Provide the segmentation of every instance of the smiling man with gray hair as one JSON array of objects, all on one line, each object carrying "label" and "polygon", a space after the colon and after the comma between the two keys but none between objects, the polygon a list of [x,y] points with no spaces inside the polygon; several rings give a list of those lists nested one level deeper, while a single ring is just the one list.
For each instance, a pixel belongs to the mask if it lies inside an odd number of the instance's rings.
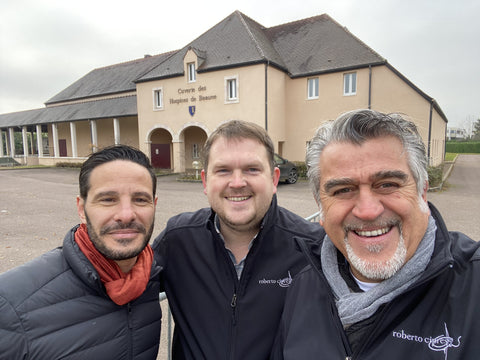
[{"label": "smiling man with gray hair", "polygon": [[427,201],[428,179],[425,147],[415,125],[398,114],[386,114],[369,110],[359,110],[344,114],[337,119],[321,126],[309,145],[306,158],[310,183],[321,213],[321,222],[327,234],[320,244],[310,244],[300,239],[296,240],[310,264],[295,277],[288,291],[280,328],[272,357],[274,359],[448,359],[477,359],[480,353],[480,318],[477,305],[480,294],[480,244],[460,233],[449,232],[437,209]]}]

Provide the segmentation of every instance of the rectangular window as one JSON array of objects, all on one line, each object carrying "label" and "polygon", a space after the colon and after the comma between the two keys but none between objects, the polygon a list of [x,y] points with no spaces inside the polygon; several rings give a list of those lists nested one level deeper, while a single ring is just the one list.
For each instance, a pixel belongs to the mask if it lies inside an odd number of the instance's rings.
[{"label": "rectangular window", "polygon": [[163,109],[163,89],[161,88],[155,88],[157,89],[153,89],[154,105],[154,110],[159,110]]},{"label": "rectangular window", "polygon": [[196,80],[196,74],[195,63],[189,63],[187,64],[188,82],[195,82]]},{"label": "rectangular window", "polygon": [[319,78],[312,78],[308,79],[308,99],[317,99],[319,96]]},{"label": "rectangular window", "polygon": [[200,157],[200,153],[199,146],[198,144],[193,144],[193,149],[192,156],[194,159],[198,159]]},{"label": "rectangular window", "polygon": [[238,77],[234,76],[236,77],[231,77],[225,78],[226,96],[226,102],[237,102],[239,101],[238,90]]},{"label": "rectangular window", "polygon": [[356,89],[357,85],[356,82],[357,80],[356,73],[347,73],[349,74],[344,74],[344,95],[355,95],[356,93]]}]

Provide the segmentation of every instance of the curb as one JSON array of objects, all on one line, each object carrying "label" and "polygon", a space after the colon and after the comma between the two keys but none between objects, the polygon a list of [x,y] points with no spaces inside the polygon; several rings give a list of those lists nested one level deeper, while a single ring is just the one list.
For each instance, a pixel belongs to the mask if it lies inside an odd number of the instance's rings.
[{"label": "curb", "polygon": [[428,191],[429,192],[435,192],[441,190],[443,187],[443,185],[446,180],[449,176],[455,164],[457,157],[458,159],[458,153],[453,160],[443,163],[447,166],[449,166],[442,178],[442,181],[439,186],[433,188],[429,188]]}]

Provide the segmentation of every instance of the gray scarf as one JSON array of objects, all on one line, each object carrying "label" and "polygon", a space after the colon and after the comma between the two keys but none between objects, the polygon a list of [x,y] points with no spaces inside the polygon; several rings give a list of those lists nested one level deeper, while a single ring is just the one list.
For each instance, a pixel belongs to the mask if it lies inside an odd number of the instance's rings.
[{"label": "gray scarf", "polygon": [[414,255],[394,276],[381,282],[369,291],[356,293],[351,291],[340,274],[337,261],[337,250],[327,234],[322,245],[321,256],[322,269],[331,288],[334,294],[338,311],[342,324],[346,326],[360,321],[366,319],[375,313],[381,305],[390,301],[402,293],[419,278],[429,262],[433,253],[435,241],[435,235],[436,227],[435,220],[430,215],[427,230]]}]

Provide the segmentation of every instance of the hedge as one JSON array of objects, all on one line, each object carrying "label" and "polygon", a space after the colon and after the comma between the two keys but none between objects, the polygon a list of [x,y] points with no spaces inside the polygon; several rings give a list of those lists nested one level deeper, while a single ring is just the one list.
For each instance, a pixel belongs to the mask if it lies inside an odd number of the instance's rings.
[{"label": "hedge", "polygon": [[446,147],[446,152],[457,153],[480,153],[480,142],[447,142]]}]

